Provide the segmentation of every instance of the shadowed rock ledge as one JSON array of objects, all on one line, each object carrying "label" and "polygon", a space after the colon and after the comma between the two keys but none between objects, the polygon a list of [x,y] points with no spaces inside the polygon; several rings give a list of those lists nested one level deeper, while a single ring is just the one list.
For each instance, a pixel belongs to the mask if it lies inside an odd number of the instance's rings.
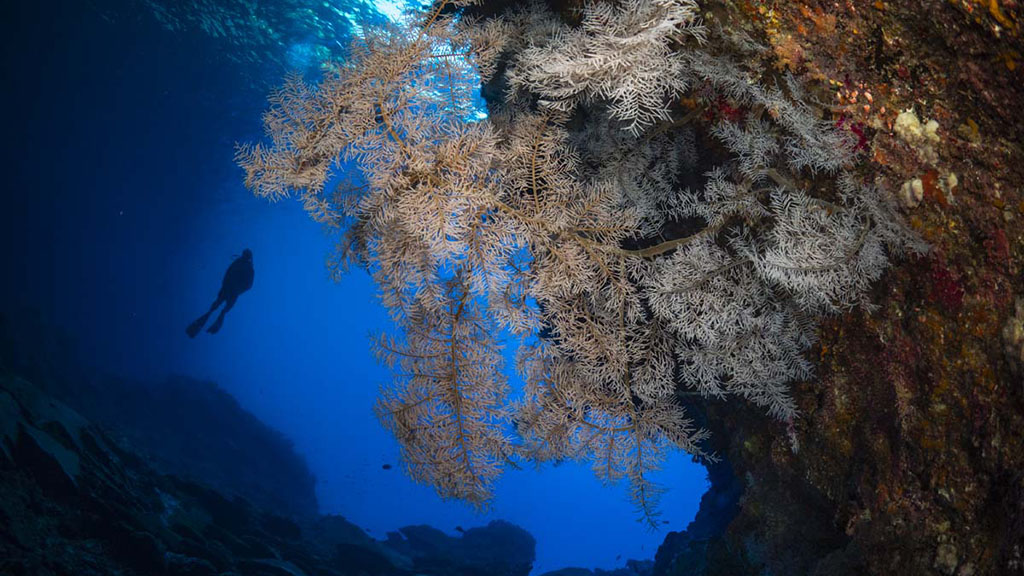
[{"label": "shadowed rock ledge", "polygon": [[531,535],[512,524],[496,521],[453,538],[427,526],[405,527],[379,542],[339,516],[308,516],[294,520],[259,507],[238,496],[229,498],[210,488],[153,470],[142,458],[123,449],[104,432],[74,410],[23,379],[7,373],[0,380],[0,574],[22,576],[125,574],[130,575],[258,576],[431,575],[527,576],[533,566],[535,542]]}]

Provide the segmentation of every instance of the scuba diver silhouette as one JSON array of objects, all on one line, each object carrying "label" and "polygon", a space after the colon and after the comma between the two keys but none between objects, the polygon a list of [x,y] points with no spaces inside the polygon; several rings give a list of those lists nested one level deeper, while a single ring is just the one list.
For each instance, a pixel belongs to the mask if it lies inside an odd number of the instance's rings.
[{"label": "scuba diver silhouette", "polygon": [[250,289],[253,285],[254,275],[252,253],[249,249],[245,249],[240,256],[236,257],[225,273],[217,298],[207,312],[198,318],[187,327],[186,332],[193,339],[203,327],[212,313],[224,302],[224,307],[214,322],[206,331],[212,334],[217,333],[222,326],[225,315],[234,305],[239,295]]}]

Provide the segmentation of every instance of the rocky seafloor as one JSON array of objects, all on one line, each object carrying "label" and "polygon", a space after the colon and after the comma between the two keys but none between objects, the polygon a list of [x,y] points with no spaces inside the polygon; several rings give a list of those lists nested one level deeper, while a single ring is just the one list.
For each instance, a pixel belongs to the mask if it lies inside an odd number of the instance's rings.
[{"label": "rocky seafloor", "polygon": [[[313,476],[287,439],[255,418],[213,383],[175,376],[155,385],[116,378],[84,367],[70,338],[39,321],[34,313],[0,314],[0,576],[126,575],[209,576],[528,576],[535,561],[535,540],[526,530],[500,520],[462,530],[456,537],[428,525],[404,526],[377,540],[341,516],[318,514]],[[568,568],[557,572],[574,576],[649,576],[654,562],[629,560],[622,568],[610,571]]]},{"label": "rocky seafloor", "polygon": [[[0,363],[0,574],[7,576],[89,575],[272,576],[401,575],[405,574],[527,576],[535,560],[535,540],[525,530],[499,520],[452,537],[430,526],[406,526],[379,541],[339,516],[317,516],[311,478],[304,463],[278,435],[243,410],[212,384],[179,378],[155,389],[138,388],[118,404],[127,411],[141,411],[153,394],[159,395],[163,406],[190,406],[194,412],[174,426],[165,418],[137,420],[101,416],[114,405],[97,412],[102,423],[94,422],[54,396],[92,401],[97,406],[103,398],[129,390],[134,386],[103,378],[110,387],[104,394],[63,380],[68,374],[41,373],[39,360],[5,355]],[[187,453],[181,449],[195,435],[214,426],[220,435],[206,451]],[[17,374],[13,366],[45,379],[43,386]],[[249,447],[251,454],[219,448],[218,443]],[[265,471],[259,482],[253,480],[250,463]],[[269,488],[287,489],[272,499],[266,495]],[[78,389],[75,395],[59,394],[55,390]],[[92,412],[88,402],[81,409]]]}]

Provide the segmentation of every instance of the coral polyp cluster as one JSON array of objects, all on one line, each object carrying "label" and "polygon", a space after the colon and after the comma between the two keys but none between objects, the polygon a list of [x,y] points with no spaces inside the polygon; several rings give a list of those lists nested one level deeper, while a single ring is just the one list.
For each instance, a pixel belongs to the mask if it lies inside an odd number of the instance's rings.
[{"label": "coral polyp cluster", "polygon": [[[793,75],[765,74],[757,59],[766,49],[749,37],[706,27],[693,0],[632,0],[622,3],[588,2],[574,27],[538,5],[481,19],[452,17],[443,3],[413,18],[409,27],[371,29],[347,61],[314,86],[295,78],[276,94],[266,119],[271,143],[240,148],[239,159],[256,194],[273,198],[297,192],[314,218],[345,229],[343,250],[372,271],[402,336],[381,341],[380,356],[397,370],[395,383],[384,390],[377,414],[401,442],[408,471],[443,495],[484,505],[502,465],[513,460],[586,459],[605,480],[629,479],[635,504],[653,526],[659,489],[648,478],[671,448],[710,458],[701,445],[707,435],[687,418],[677,392],[691,388],[704,397],[745,399],[779,420],[791,422],[799,414],[788,385],[813,373],[806,354],[822,316],[871,305],[870,291],[895,255],[927,248],[903,223],[891,195],[854,175],[861,143],[851,131],[822,116]],[[523,338],[518,363],[525,382],[523,401],[510,402],[505,380],[479,366],[498,364],[498,327]],[[475,81],[504,86],[503,98],[489,101],[489,119],[468,119]],[[330,179],[342,157],[358,161],[365,184],[337,192]]]}]

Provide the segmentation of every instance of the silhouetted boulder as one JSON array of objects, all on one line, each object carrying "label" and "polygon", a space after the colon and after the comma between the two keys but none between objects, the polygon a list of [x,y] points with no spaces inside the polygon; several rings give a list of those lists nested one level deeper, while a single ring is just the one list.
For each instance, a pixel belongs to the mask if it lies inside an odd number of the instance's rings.
[{"label": "silhouetted boulder", "polygon": [[427,526],[406,527],[386,542],[377,541],[340,516],[308,517],[293,521],[237,496],[228,497],[211,488],[178,477],[157,473],[147,462],[118,447],[102,429],[31,383],[13,376],[0,375],[0,574],[43,576],[99,574],[201,576],[225,575],[248,576],[443,576],[528,576],[534,557],[534,539],[523,530],[500,520],[453,538]]},{"label": "silhouetted boulder", "polygon": [[27,379],[107,431],[116,443],[141,456],[159,471],[206,485],[229,497],[241,497],[265,510],[287,517],[312,517],[318,513],[314,479],[305,461],[295,450],[291,441],[241,407],[233,397],[213,383],[180,376],[172,376],[159,383],[146,383],[122,379],[87,369],[79,359],[74,341],[59,329],[46,325],[36,312],[22,311],[4,316],[0,324],[0,366]]},{"label": "silhouetted boulder", "polygon": [[528,576],[535,558],[535,540],[528,532],[510,523],[502,521],[492,521],[487,526],[469,529],[460,537],[452,537],[433,527],[423,525],[402,527],[398,533],[389,533],[384,545],[412,559],[415,572],[431,574],[456,574],[490,576]]},{"label": "silhouetted boulder", "polygon": [[625,566],[613,570],[595,569],[589,569],[572,567],[546,572],[540,576],[651,576],[654,566],[654,562],[647,560],[643,561],[630,559],[626,561]]}]

